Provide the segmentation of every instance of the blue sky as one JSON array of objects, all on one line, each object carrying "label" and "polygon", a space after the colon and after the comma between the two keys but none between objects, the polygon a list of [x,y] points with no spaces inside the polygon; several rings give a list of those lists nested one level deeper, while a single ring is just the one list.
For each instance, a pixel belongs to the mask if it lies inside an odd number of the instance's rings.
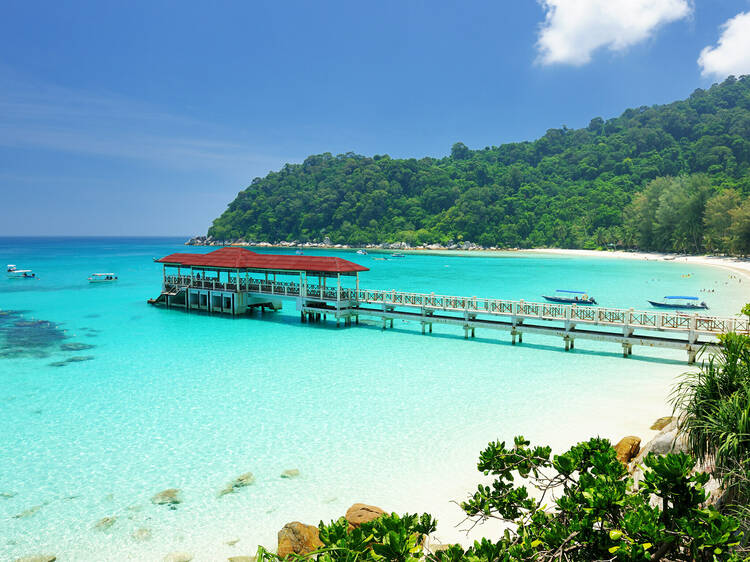
[{"label": "blue sky", "polygon": [[670,102],[733,74],[750,73],[750,2],[743,0],[567,0],[322,2],[44,2],[8,0],[0,20],[0,235],[201,235],[241,189],[254,178],[315,153],[348,151],[404,157],[443,156],[457,140],[474,148],[536,138],[554,126],[582,127],[594,116],[613,117],[628,107]]}]

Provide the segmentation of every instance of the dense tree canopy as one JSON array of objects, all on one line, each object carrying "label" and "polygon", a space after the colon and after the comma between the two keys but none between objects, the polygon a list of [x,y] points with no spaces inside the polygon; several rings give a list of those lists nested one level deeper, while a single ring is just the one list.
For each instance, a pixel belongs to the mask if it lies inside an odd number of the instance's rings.
[{"label": "dense tree canopy", "polygon": [[682,251],[716,250],[750,253],[750,76],[729,79],[706,90],[698,89],[687,99],[666,105],[628,109],[619,117],[605,120],[595,117],[585,129],[551,129],[537,141],[504,144],[473,151],[458,141],[445,158],[393,159],[386,155],[322,154],[308,157],[302,164],[286,164],[281,170],[256,179],[240,193],[208,231],[213,238],[258,241],[314,241],[328,236],[333,243],[357,244],[402,241],[418,244],[468,240],[486,246],[523,246],[598,247],[611,245]]}]

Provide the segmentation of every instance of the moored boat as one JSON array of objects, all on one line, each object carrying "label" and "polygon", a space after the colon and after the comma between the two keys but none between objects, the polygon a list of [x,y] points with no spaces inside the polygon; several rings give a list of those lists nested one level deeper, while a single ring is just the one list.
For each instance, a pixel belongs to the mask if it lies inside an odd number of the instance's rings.
[{"label": "moored boat", "polygon": [[361,255],[366,255],[368,254],[366,250],[364,249],[361,249],[357,250],[356,254]]},{"label": "moored boat", "polygon": [[665,308],[674,310],[681,309],[691,309],[700,310],[709,308],[707,304],[703,301],[698,302],[700,298],[689,296],[665,296],[661,302],[649,300],[648,301],[653,307],[660,308]]},{"label": "moored boat", "polygon": [[23,278],[27,279],[36,278],[35,274],[32,270],[26,269],[18,269],[14,264],[7,264],[7,276],[10,278]]},{"label": "moored boat", "polygon": [[390,257],[401,258],[405,257],[405,254],[396,252],[398,253],[392,253]]},{"label": "moored boat", "polygon": [[592,297],[589,297],[587,293],[583,291],[563,290],[557,289],[555,295],[548,296],[543,294],[543,298],[551,302],[567,304],[588,305],[592,305],[597,304],[596,300]]},{"label": "moored boat", "polygon": [[87,280],[91,283],[107,283],[117,281],[118,277],[113,273],[93,273]]}]

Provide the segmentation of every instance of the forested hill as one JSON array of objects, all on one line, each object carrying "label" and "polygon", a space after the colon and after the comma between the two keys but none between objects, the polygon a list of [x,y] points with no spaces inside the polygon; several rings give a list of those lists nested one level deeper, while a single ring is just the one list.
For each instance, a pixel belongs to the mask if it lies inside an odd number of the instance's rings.
[{"label": "forested hill", "polygon": [[328,153],[308,157],[302,164],[286,164],[281,170],[253,180],[214,222],[208,234],[219,240],[244,239],[250,241],[319,241],[328,236],[333,243],[357,244],[402,241],[419,244],[471,241],[484,246],[519,247],[601,247],[612,245],[664,250],[750,252],[750,76],[729,79],[707,90],[697,89],[688,99],[665,105],[627,109],[621,116],[607,120],[597,117],[584,129],[550,129],[537,141],[504,144],[474,151],[457,142],[446,158],[393,159],[386,155],[364,156],[351,153],[334,156]]}]

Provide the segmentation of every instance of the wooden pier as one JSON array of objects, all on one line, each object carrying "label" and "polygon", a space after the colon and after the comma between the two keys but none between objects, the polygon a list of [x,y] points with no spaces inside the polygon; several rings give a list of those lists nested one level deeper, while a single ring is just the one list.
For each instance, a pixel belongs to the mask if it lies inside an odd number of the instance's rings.
[{"label": "wooden pier", "polygon": [[[338,326],[359,323],[359,316],[373,317],[381,320],[383,329],[392,328],[395,319],[421,324],[422,333],[432,333],[433,323],[461,327],[465,339],[474,338],[477,329],[507,332],[513,344],[522,344],[524,333],[561,337],[566,351],[573,350],[577,339],[609,342],[621,345],[624,358],[630,356],[634,345],[686,350],[689,363],[693,363],[699,349],[717,344],[717,336],[727,332],[750,333],[750,323],[747,318],[718,317],[698,314],[542,303],[475,297],[465,297],[383,290],[359,289],[359,274],[367,268],[339,258],[258,254],[241,248],[223,248],[207,254],[173,254],[157,261],[164,264],[162,294],[151,303],[219,313],[243,314],[258,307],[280,309],[284,300],[293,302],[303,322],[333,319]],[[176,274],[167,274],[167,267],[176,268]],[[351,284],[355,287],[342,286],[342,280]]]}]

